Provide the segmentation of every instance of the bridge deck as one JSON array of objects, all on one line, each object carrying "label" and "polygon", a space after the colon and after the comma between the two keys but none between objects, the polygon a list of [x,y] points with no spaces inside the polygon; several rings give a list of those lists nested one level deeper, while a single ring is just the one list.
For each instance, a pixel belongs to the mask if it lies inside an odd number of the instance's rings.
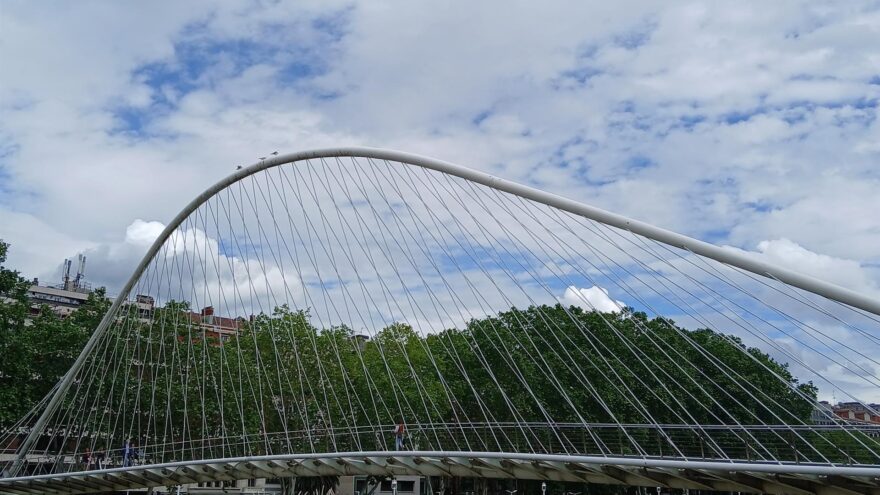
[{"label": "bridge deck", "polygon": [[600,457],[494,453],[385,451],[376,452],[261,456],[156,464],[82,472],[0,479],[0,494],[71,494],[177,485],[205,481],[307,476],[350,475],[417,475],[532,479],[692,489],[782,494],[849,494],[880,495],[880,466],[837,466],[809,464],[684,461],[625,457]]}]

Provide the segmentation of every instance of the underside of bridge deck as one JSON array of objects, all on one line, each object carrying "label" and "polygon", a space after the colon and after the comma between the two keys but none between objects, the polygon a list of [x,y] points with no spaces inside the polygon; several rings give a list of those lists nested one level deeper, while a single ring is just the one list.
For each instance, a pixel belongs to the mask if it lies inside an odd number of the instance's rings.
[{"label": "underside of bridge deck", "polygon": [[581,457],[577,456],[447,452],[411,452],[407,451],[274,456],[222,459],[149,465],[62,474],[0,479],[0,494],[79,494],[176,485],[212,481],[263,478],[358,475],[390,476],[415,475],[438,477],[473,477],[541,480],[754,493],[844,495],[880,495],[880,467],[772,464],[690,461],[670,461],[654,459]]}]

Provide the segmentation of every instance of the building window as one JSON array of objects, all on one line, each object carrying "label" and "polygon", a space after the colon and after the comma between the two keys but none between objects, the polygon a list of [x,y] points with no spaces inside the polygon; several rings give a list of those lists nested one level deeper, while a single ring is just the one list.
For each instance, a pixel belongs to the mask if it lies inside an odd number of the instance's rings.
[{"label": "building window", "polygon": [[354,491],[355,495],[360,495],[366,493],[366,479],[358,477],[354,481]]},{"label": "building window", "polygon": [[[397,485],[397,489],[398,493],[410,493],[414,492],[415,488],[415,482],[411,480],[398,480]],[[380,491],[385,492],[392,492],[392,483],[389,479],[381,482]]]}]

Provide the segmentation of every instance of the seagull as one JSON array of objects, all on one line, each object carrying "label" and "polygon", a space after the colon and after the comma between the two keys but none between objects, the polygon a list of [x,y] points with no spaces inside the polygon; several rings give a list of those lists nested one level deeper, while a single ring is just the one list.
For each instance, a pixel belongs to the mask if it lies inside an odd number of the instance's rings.
[{"label": "seagull", "polygon": [[262,161],[266,159],[268,157],[260,157],[259,159]]},{"label": "seagull", "polygon": [[244,167],[240,165],[236,167],[236,170],[239,170],[243,168]]},{"label": "seagull", "polygon": [[278,151],[275,151],[270,154],[272,155],[278,155]]}]

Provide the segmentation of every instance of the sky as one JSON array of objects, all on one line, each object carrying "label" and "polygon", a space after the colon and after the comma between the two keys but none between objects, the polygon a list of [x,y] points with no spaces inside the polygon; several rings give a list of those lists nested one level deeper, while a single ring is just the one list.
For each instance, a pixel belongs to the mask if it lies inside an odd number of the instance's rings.
[{"label": "sky", "polygon": [[[462,164],[721,245],[869,294],[880,297],[880,155],[880,2],[800,2],[448,2],[431,6],[414,2],[260,1],[192,2],[33,2],[9,0],[0,3],[0,238],[12,244],[8,265],[45,282],[59,282],[62,260],[82,252],[88,255],[87,276],[96,284],[119,288],[164,224],[209,184],[271,152],[354,145],[399,149]],[[559,300],[593,297],[604,307],[623,297],[602,287],[560,288]]]}]

